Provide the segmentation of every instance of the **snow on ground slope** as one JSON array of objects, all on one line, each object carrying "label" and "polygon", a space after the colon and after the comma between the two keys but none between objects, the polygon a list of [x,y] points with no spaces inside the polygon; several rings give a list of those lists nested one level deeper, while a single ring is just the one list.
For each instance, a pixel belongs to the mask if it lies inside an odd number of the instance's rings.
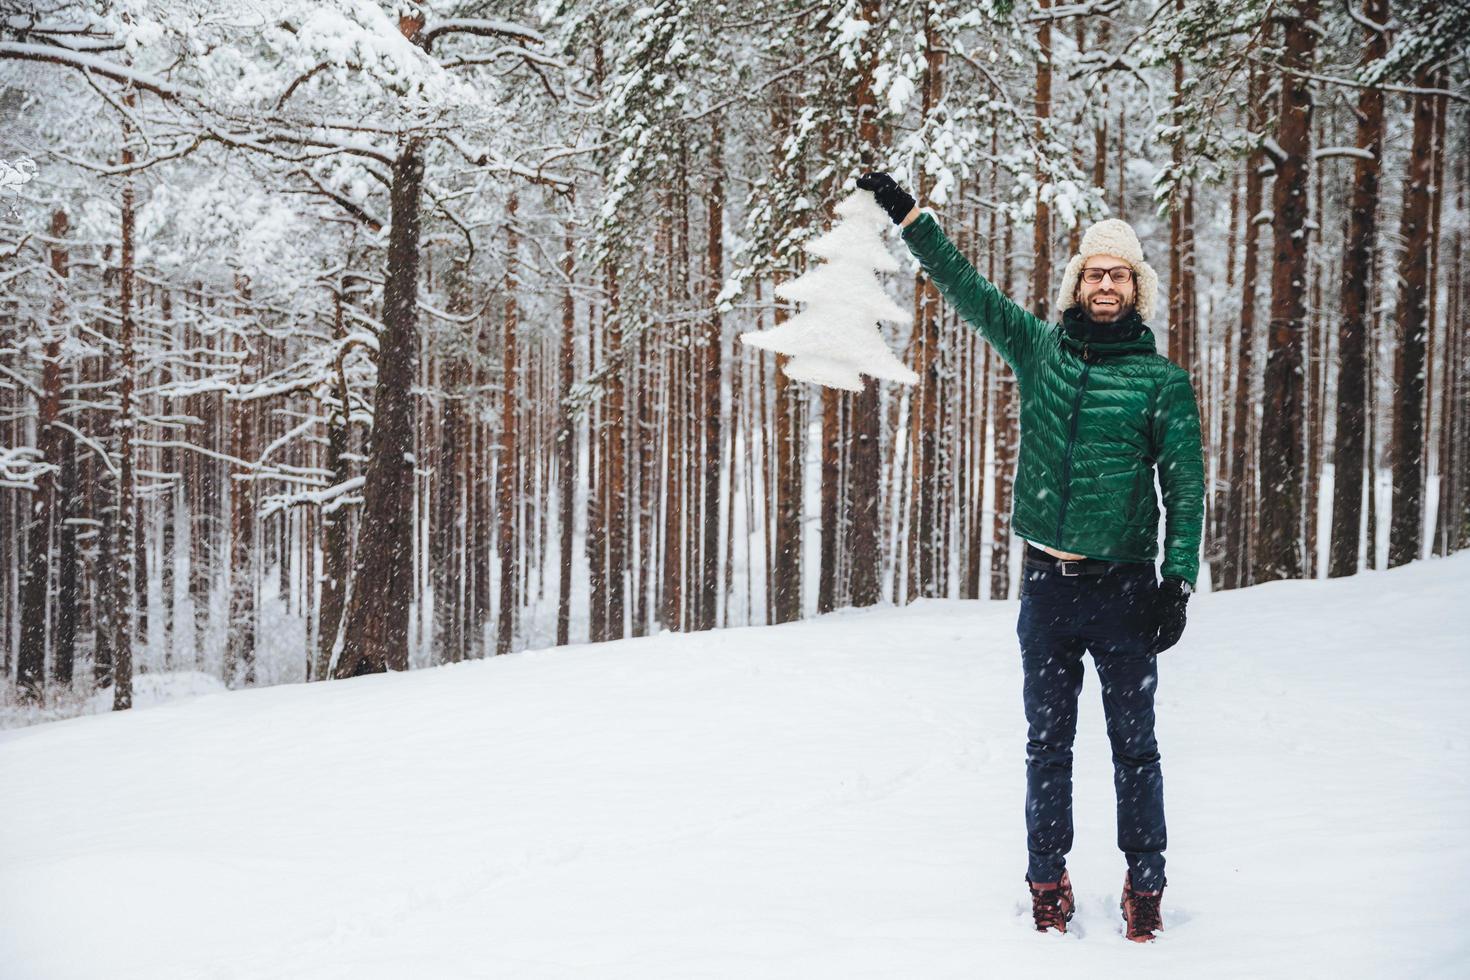
[{"label": "snow on ground slope", "polygon": [[1077,842],[1070,864],[1080,906],[1069,936],[1037,936],[1024,915],[1023,748],[1014,603],[926,601],[904,609],[850,611],[800,623],[537,652],[404,674],[216,694],[129,713],[79,718],[0,734],[0,973],[8,980],[36,978],[349,978],[1205,976],[1360,977],[1464,976],[1470,965],[1470,842],[1470,553],[1343,581],[1289,582],[1195,598],[1184,642],[1161,658],[1159,712],[1171,846],[1164,935],[1150,948],[1121,939],[1116,905],[1125,867],[1114,846],[1111,771],[1095,675],[1088,668],[1076,762]]}]

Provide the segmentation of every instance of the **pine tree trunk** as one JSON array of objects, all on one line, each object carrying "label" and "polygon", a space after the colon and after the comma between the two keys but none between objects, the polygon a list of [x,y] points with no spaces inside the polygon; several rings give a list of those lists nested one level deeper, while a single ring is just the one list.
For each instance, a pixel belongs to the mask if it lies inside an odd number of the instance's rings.
[{"label": "pine tree trunk", "polygon": [[[1254,432],[1255,402],[1251,397],[1255,379],[1255,310],[1261,231],[1255,220],[1262,207],[1264,178],[1260,175],[1265,153],[1253,153],[1245,161],[1245,230],[1244,253],[1241,258],[1241,321],[1236,339],[1235,380],[1235,400],[1230,437],[1230,487],[1226,505],[1226,538],[1220,570],[1220,587],[1228,589],[1243,588],[1251,583],[1251,552],[1255,537],[1251,535],[1251,487],[1255,477],[1255,455],[1250,433]],[[1251,129],[1258,129],[1264,122],[1264,73],[1252,68],[1248,98]]]},{"label": "pine tree trunk", "polygon": [[[179,566],[178,543],[176,537],[176,524],[184,491],[181,479],[172,479],[161,501],[160,528],[161,543],[160,580],[161,585],[160,610],[162,617],[162,646],[164,670],[171,671],[176,669],[177,646],[176,641],[175,577]],[[160,314],[166,325],[165,335],[173,345],[182,346],[182,329],[173,324],[172,292],[166,288],[161,291]],[[163,471],[174,475],[180,471],[178,452],[172,447],[161,451]]]},{"label": "pine tree trunk", "polygon": [[840,391],[824,387],[819,394],[822,413],[821,440],[821,457],[820,540],[817,611],[821,615],[836,609],[837,593],[838,558],[837,554],[841,459]]},{"label": "pine tree trunk", "polygon": [[[1426,261],[1430,243],[1436,97],[1422,94],[1413,97],[1413,139],[1405,181],[1400,236],[1404,244],[1399,273],[1401,285],[1396,316],[1401,333],[1394,364],[1397,399],[1394,409],[1392,441],[1392,498],[1388,566],[1394,568],[1421,557],[1424,494],[1422,458],[1425,447],[1424,414],[1429,281]],[[1431,72],[1421,69],[1414,75],[1415,88],[1434,88],[1436,80]]]},{"label": "pine tree trunk", "polygon": [[507,208],[507,240],[502,360],[502,390],[496,492],[499,515],[498,544],[499,574],[499,605],[497,623],[496,655],[509,653],[513,643],[516,611],[517,543],[516,511],[520,488],[517,476],[517,429],[519,410],[519,394],[517,277],[518,234],[516,226],[517,194],[511,193]]},{"label": "pine tree trunk", "polygon": [[[1211,565],[1211,586],[1217,590],[1229,587],[1224,584],[1228,571],[1232,532],[1230,498],[1234,483],[1242,475],[1235,467],[1234,427],[1237,416],[1237,369],[1240,340],[1238,330],[1223,332],[1221,338],[1221,366],[1217,397],[1220,418],[1217,460],[1217,477],[1212,495],[1211,512],[1213,516],[1206,556]],[[1231,176],[1229,229],[1226,242],[1224,295],[1230,296],[1238,289],[1236,260],[1239,250],[1241,226],[1242,181]]]},{"label": "pine tree trunk", "polygon": [[[1309,264],[1311,299],[1307,314],[1307,363],[1305,420],[1306,438],[1304,488],[1301,519],[1304,544],[1303,574],[1308,579],[1318,576],[1318,547],[1317,534],[1320,493],[1320,473],[1322,442],[1322,385],[1324,374],[1325,330],[1323,302],[1324,257],[1322,224],[1324,213],[1324,176],[1326,168],[1320,165],[1315,168],[1312,213],[1315,217],[1315,226],[1308,237],[1315,250]],[[1322,114],[1316,116],[1316,143],[1323,146],[1326,138]]]},{"label": "pine tree trunk", "polygon": [[[135,645],[146,654],[150,644],[149,607],[151,581],[147,547],[148,504],[146,498],[135,497],[134,560],[135,637]],[[142,449],[134,451],[142,458],[138,465],[144,469],[148,468],[148,450]],[[140,405],[136,412],[140,416],[146,414]],[[142,402],[141,397],[135,395],[135,402]]]},{"label": "pine tree trunk", "polygon": [[383,333],[379,340],[373,423],[366,472],[355,568],[342,647],[334,673],[338,679],[368,673],[408,669],[409,612],[412,598],[413,464],[409,456],[413,441],[414,400],[412,390],[418,351],[416,302],[418,285],[420,199],[424,170],[421,143],[413,138],[403,143],[394,162],[391,190],[391,221],[383,311]]},{"label": "pine tree trunk", "polygon": [[633,369],[638,380],[634,390],[637,418],[636,436],[631,440],[634,452],[632,471],[637,474],[637,539],[630,549],[634,556],[633,599],[633,635],[649,636],[650,622],[657,620],[657,588],[659,504],[660,482],[657,469],[659,458],[657,451],[659,426],[655,408],[661,393],[657,378],[658,365],[657,346],[652,336],[645,332],[637,339],[638,351],[637,362]]},{"label": "pine tree trunk", "polygon": [[[136,606],[135,550],[136,491],[133,452],[136,418],[134,405],[136,361],[134,316],[133,312],[135,243],[134,185],[132,175],[123,177],[121,220],[120,323],[119,406],[112,425],[118,441],[119,469],[114,555],[120,566],[113,576],[114,641],[112,675],[114,690],[113,710],[125,710],[132,707],[133,648]],[[122,163],[126,169],[134,162],[132,146],[133,130],[131,121],[124,121]],[[123,100],[130,112],[136,105],[135,92],[129,89]]]},{"label": "pine tree trunk", "polygon": [[[720,625],[726,627],[732,625],[732,610],[735,603],[733,573],[733,565],[736,549],[735,524],[737,493],[736,475],[743,467],[738,438],[743,426],[743,360],[737,350],[731,358],[731,390],[728,432],[727,469],[725,473],[726,489],[725,557],[719,590],[724,602]],[[746,526],[748,543],[749,521]]]},{"label": "pine tree trunk", "polygon": [[[972,357],[984,388],[983,394],[977,400],[978,414],[975,422],[974,475],[970,502],[971,508],[972,540],[967,579],[967,593],[970,598],[982,597],[981,576],[984,554],[984,498],[987,482],[986,470],[989,457],[988,430],[996,390],[995,375],[991,369],[992,351],[990,345],[977,340],[971,330]],[[987,277],[992,283],[996,283],[996,269],[998,214],[996,208],[990,208],[988,216],[988,228],[986,237]],[[998,133],[993,130],[991,137],[991,162],[990,187],[992,197],[998,199],[1000,191],[998,153]],[[983,594],[989,596],[988,587]],[[978,217],[976,231],[978,239]]]},{"label": "pine tree trunk", "polygon": [[[1426,281],[1427,311],[1425,328],[1426,350],[1424,364],[1423,440],[1424,446],[1421,455],[1421,485],[1426,487],[1433,462],[1434,430],[1433,405],[1437,379],[1435,367],[1438,350],[1435,343],[1439,325],[1438,306],[1439,255],[1442,193],[1443,133],[1444,121],[1443,100],[1437,95],[1434,99],[1434,115],[1431,142],[1431,173]],[[1446,79],[1436,74],[1430,83],[1437,88],[1443,88]]]},{"label": "pine tree trunk", "polygon": [[[1458,355],[1455,362],[1456,416],[1460,421],[1455,430],[1455,482],[1457,497],[1453,510],[1455,526],[1453,532],[1456,550],[1470,547],[1470,276],[1465,273],[1462,231],[1457,230],[1455,240],[1456,259],[1452,268],[1452,283],[1456,314],[1449,320],[1458,334]],[[1470,188],[1470,158],[1462,155],[1458,158],[1459,172],[1458,210],[1464,214],[1467,192]]]},{"label": "pine tree trunk", "polygon": [[[866,378],[862,391],[850,396],[851,466],[849,470],[850,518],[851,535],[848,550],[851,566],[851,603],[862,608],[877,604],[881,598],[881,575],[883,564],[880,522],[882,467],[880,453],[881,425],[878,384],[875,379]],[[858,156],[864,165],[874,164],[879,150],[878,106],[872,83],[877,57],[876,39],[871,32],[866,35],[860,59],[863,69],[852,93],[852,102],[858,130]],[[861,0],[862,20],[872,25],[880,22],[879,0]],[[800,615],[798,586],[792,618]],[[799,495],[792,514],[794,521],[800,519]],[[796,456],[795,473],[800,473],[800,456]],[[793,535],[799,550],[799,525]],[[795,484],[798,496],[801,482],[798,475]]]},{"label": "pine tree trunk", "polygon": [[69,432],[62,435],[62,458],[58,489],[59,574],[52,675],[54,680],[63,687],[69,686],[73,679],[83,599],[81,559],[76,522],[82,513],[76,439]]},{"label": "pine tree trunk", "polygon": [[[1447,481],[1445,432],[1451,415],[1447,388],[1443,380],[1450,375],[1451,325],[1442,318],[1439,302],[1440,255],[1443,244],[1443,204],[1445,184],[1445,143],[1447,119],[1447,98],[1439,95],[1435,99],[1434,171],[1429,286],[1429,319],[1431,340],[1436,334],[1440,337],[1441,369],[1438,375],[1432,372],[1434,357],[1430,357],[1426,372],[1425,436],[1427,445],[1436,445],[1435,471],[1440,475],[1436,506],[1436,519],[1430,531],[1431,550],[1438,555],[1447,555],[1440,533],[1440,502],[1444,500]],[[1431,414],[1437,385],[1441,390],[1438,439],[1432,438]],[[1443,89],[1449,82],[1447,72],[1441,71],[1435,78],[1436,87]],[[1424,456],[1426,476],[1429,471],[1430,455],[1427,446]]]},{"label": "pine tree trunk", "polygon": [[[700,506],[702,479],[699,470],[702,459],[700,447],[702,426],[699,414],[702,400],[700,378],[701,360],[695,348],[693,331],[688,332],[685,345],[680,350],[685,381],[679,390],[681,415],[685,422],[680,443],[680,464],[683,472],[681,505],[683,534],[680,546],[684,555],[684,577],[680,589],[685,602],[681,614],[681,629],[687,631],[695,629],[700,613],[701,544],[702,540]],[[682,282],[689,270],[681,270],[679,274]]]},{"label": "pine tree trunk", "polygon": [[[190,453],[190,470],[195,476],[189,516],[189,593],[193,615],[193,661],[196,669],[204,668],[208,645],[213,585],[217,564],[218,531],[221,497],[219,476],[222,464],[218,459]],[[192,396],[193,412],[201,421],[200,436],[205,445],[215,448],[219,445],[219,405],[221,397],[217,392]],[[213,340],[196,330],[195,342],[206,351],[213,351]],[[196,285],[194,306],[203,314],[206,310],[201,286]]]},{"label": "pine tree trunk", "polygon": [[662,537],[663,553],[660,619],[666,629],[679,632],[682,628],[683,538],[681,532],[681,502],[683,495],[683,471],[680,461],[681,432],[686,419],[676,400],[683,388],[682,360],[676,347],[668,350],[665,355],[665,376],[664,445],[666,484],[664,498]]},{"label": "pine tree trunk", "polygon": [[[588,411],[588,434],[589,448],[586,545],[589,565],[589,642],[600,642],[607,639],[607,575],[605,522],[607,485],[606,475],[606,433],[603,421],[604,407],[600,399]],[[600,315],[600,324],[589,340],[589,368],[595,371],[606,364],[606,357],[601,350],[608,315],[605,306]],[[604,285],[610,292],[610,283],[604,275]]]},{"label": "pine tree trunk", "polygon": [[1440,434],[1439,465],[1440,478],[1434,538],[1434,553],[1442,557],[1451,554],[1457,547],[1454,531],[1457,499],[1459,491],[1459,468],[1457,464],[1457,430],[1462,423],[1456,396],[1456,386],[1462,354],[1459,323],[1458,288],[1459,264],[1462,259],[1462,233],[1457,228],[1453,240],[1448,281],[1448,315],[1445,322],[1445,362],[1441,377],[1441,391],[1442,417]]},{"label": "pine tree trunk", "polygon": [[[1448,554],[1466,546],[1464,514],[1466,497],[1466,429],[1469,422],[1466,413],[1467,384],[1466,369],[1470,346],[1467,342],[1470,326],[1466,318],[1463,230],[1456,227],[1452,240],[1452,258],[1448,267],[1446,333],[1446,368],[1443,374],[1445,419],[1442,424],[1441,473],[1441,488],[1437,520],[1436,543],[1443,542],[1444,553]],[[1464,213],[1466,200],[1466,161],[1463,157],[1456,161],[1457,212]]]},{"label": "pine tree trunk", "polygon": [[1295,15],[1286,21],[1284,69],[1279,81],[1281,94],[1278,140],[1282,156],[1277,159],[1273,203],[1275,238],[1260,459],[1263,465],[1261,518],[1254,558],[1253,580],[1260,582],[1301,577],[1304,570],[1300,529],[1303,474],[1304,379],[1303,375],[1308,267],[1308,169],[1311,153],[1313,98],[1308,82],[1298,73],[1311,70],[1315,53],[1318,0],[1304,0]]},{"label": "pine tree trunk", "polygon": [[613,365],[607,376],[605,402],[606,454],[604,468],[608,498],[606,527],[607,541],[607,570],[606,575],[607,603],[606,638],[619,639],[625,635],[625,589],[627,566],[627,536],[626,439],[624,366],[621,351],[624,333],[619,303],[618,282],[615,271],[609,269],[610,295],[610,314],[606,326],[607,360]]},{"label": "pine tree trunk", "polygon": [[[660,525],[661,567],[659,618],[665,628],[674,631],[683,630],[683,611],[687,603],[684,593],[685,572],[683,524],[686,472],[683,464],[684,430],[689,421],[684,410],[683,400],[686,394],[685,361],[676,341],[667,345],[660,358],[663,375],[661,390],[662,445],[664,462],[663,479],[662,521]],[[676,229],[673,214],[676,208],[673,186],[664,188],[661,198],[664,203],[659,228],[660,251],[666,256],[667,294],[672,297],[678,290],[678,273],[673,258]]]},{"label": "pine tree trunk", "polygon": [[[246,686],[253,684],[256,610],[256,511],[254,504],[256,482],[250,465],[260,445],[255,438],[258,414],[254,403],[235,398],[230,404],[231,455],[245,464],[233,473],[229,488],[230,520],[229,574],[225,682],[232,687],[241,679]],[[236,388],[244,389],[253,378],[244,342],[236,337],[235,353],[240,359],[241,374]],[[237,277],[237,287],[243,300],[248,301],[251,295],[242,277]],[[237,310],[237,316],[247,316],[247,308],[242,304]]]},{"label": "pine tree trunk", "polygon": [[[1172,152],[1172,163],[1176,182],[1169,200],[1170,230],[1170,250],[1168,357],[1176,364],[1185,368],[1198,383],[1193,368],[1194,349],[1193,319],[1190,314],[1193,304],[1191,262],[1191,229],[1186,210],[1186,203],[1190,196],[1190,186],[1180,172],[1183,162],[1184,146],[1176,140]],[[1183,57],[1177,54],[1173,57],[1173,110],[1176,115],[1182,110],[1185,101]],[[1175,11],[1183,11],[1183,0],[1174,0]]]},{"label": "pine tree trunk", "polygon": [[[941,378],[939,324],[940,303],[936,289],[920,271],[915,278],[913,327],[915,361],[913,368],[921,379],[910,393],[910,475],[911,480],[909,598],[938,595],[939,568],[938,459],[940,451],[938,425]],[[943,50],[935,32],[932,18],[926,17],[924,38],[926,63],[922,83],[921,118],[927,118],[943,97]],[[928,202],[929,176],[922,168],[918,176],[917,194],[920,204]]]},{"label": "pine tree trunk", "polygon": [[[44,701],[46,651],[48,630],[48,602],[55,527],[57,475],[62,465],[62,438],[58,420],[61,398],[61,334],[65,311],[58,284],[67,282],[69,257],[64,246],[51,245],[50,250],[51,270],[56,277],[58,293],[52,307],[52,322],[48,324],[42,346],[43,368],[36,427],[38,456],[49,468],[36,477],[30,500],[24,573],[20,585],[20,639],[16,660],[16,683],[20,702],[38,704]],[[65,211],[54,211],[49,231],[54,241],[61,242],[69,230]]]},{"label": "pine tree trunk", "polygon": [[[346,507],[339,506],[322,514],[323,548],[320,598],[318,604],[317,651],[311,679],[322,680],[329,676],[332,653],[337,644],[349,571],[349,519]],[[346,355],[339,355],[336,367],[335,403],[327,419],[327,463],[333,485],[339,485],[349,478],[347,456],[350,446],[350,395],[342,359]],[[339,344],[346,338],[342,291],[345,279],[334,293],[333,337]]]},{"label": "pine tree trunk", "polygon": [[[1338,332],[1338,365],[1333,498],[1328,575],[1335,578],[1358,572],[1362,514],[1365,447],[1367,336],[1370,332],[1371,258],[1377,232],[1376,222],[1384,135],[1384,97],[1381,89],[1363,88],[1358,95],[1356,146],[1371,156],[1355,160],[1343,270],[1342,312]],[[1369,29],[1361,63],[1366,65],[1382,57],[1388,47],[1384,32]],[[1364,0],[1364,15],[1374,22],[1386,23],[1390,14],[1390,0]]]},{"label": "pine tree trunk", "polygon": [[97,548],[93,579],[93,603],[95,610],[93,621],[93,681],[97,688],[112,686],[117,638],[115,600],[119,570],[114,560],[117,501],[116,483],[95,478],[90,484],[93,488],[91,507],[97,521]]},{"label": "pine tree trunk", "polygon": [[713,629],[717,624],[720,569],[719,557],[721,450],[722,323],[716,301],[723,283],[723,138],[720,126],[716,121],[711,136],[712,171],[707,210],[708,238],[707,262],[708,300],[711,311],[705,327],[702,368],[704,463],[702,467],[703,499],[702,503],[703,539],[698,630]]},{"label": "pine tree trunk", "polygon": [[562,333],[558,364],[558,411],[559,425],[557,450],[560,546],[559,551],[559,584],[556,643],[563,646],[569,643],[575,519],[574,514],[576,474],[576,423],[567,400],[571,391],[575,366],[575,306],[573,273],[575,268],[572,226],[569,220],[564,234],[562,268],[566,283],[562,303]]},{"label": "pine tree trunk", "polygon": [[[433,662],[459,662],[465,659],[463,621],[462,523],[464,497],[459,478],[462,468],[460,458],[467,433],[465,403],[468,393],[465,381],[467,364],[456,350],[441,363],[439,385],[441,410],[436,457],[432,469],[435,482],[433,536],[430,569],[433,585]],[[473,308],[471,273],[465,256],[452,258],[445,279],[450,314],[466,317]]]},{"label": "pine tree trunk", "polygon": [[[1378,404],[1378,387],[1379,355],[1376,341],[1383,334],[1378,322],[1379,312],[1373,311],[1365,322],[1366,371],[1365,418],[1365,452],[1367,472],[1367,510],[1365,540],[1365,564],[1368,571],[1378,568],[1377,553],[1377,529],[1378,501],[1377,490],[1379,461]],[[1382,252],[1374,248],[1371,259],[1373,270],[1370,281],[1376,283],[1382,280]]]},{"label": "pine tree trunk", "polygon": [[[775,498],[772,502],[775,518],[772,578],[768,585],[772,594],[774,622],[781,623],[797,620],[801,613],[801,578],[800,523],[802,480],[800,438],[801,432],[799,390],[785,375],[782,369],[784,358],[777,354],[774,387],[775,438],[774,445],[775,459],[773,477]],[[778,325],[787,318],[784,308],[778,307],[773,312],[773,324]]]}]

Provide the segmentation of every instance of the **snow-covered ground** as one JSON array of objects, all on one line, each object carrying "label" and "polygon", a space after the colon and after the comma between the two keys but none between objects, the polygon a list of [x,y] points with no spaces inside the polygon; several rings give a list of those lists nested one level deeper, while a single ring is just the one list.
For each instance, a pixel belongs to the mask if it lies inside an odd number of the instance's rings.
[{"label": "snow-covered ground", "polygon": [[1195,598],[1184,642],[1161,658],[1159,718],[1171,844],[1164,933],[1153,947],[1122,940],[1116,904],[1125,865],[1114,847],[1111,771],[1095,677],[1088,670],[1076,763],[1077,843],[1070,864],[1081,907],[1067,937],[1035,935],[1024,912],[1023,725],[1013,602],[930,601],[794,623],[543,651],[388,676],[210,694],[132,712],[84,717],[0,733],[0,973],[8,980],[217,978],[906,977],[1465,977],[1470,963],[1470,553],[1338,581],[1287,582]]}]

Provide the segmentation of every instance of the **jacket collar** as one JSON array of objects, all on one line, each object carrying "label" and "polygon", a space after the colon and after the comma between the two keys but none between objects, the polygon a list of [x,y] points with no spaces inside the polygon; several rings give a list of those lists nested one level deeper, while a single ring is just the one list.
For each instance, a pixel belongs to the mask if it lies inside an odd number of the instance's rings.
[{"label": "jacket collar", "polygon": [[1153,333],[1144,323],[1135,309],[1118,321],[1110,323],[1096,322],[1086,315],[1080,305],[1074,305],[1064,311],[1061,334],[1062,343],[1076,353],[1086,353],[1100,356],[1140,352],[1156,354],[1157,350]]}]

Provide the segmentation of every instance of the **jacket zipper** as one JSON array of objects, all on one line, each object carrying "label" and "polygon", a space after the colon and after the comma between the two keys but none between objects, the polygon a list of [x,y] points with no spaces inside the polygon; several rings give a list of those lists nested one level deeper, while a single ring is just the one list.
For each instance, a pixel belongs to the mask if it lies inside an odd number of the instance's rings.
[{"label": "jacket zipper", "polygon": [[1054,547],[1062,548],[1062,532],[1066,513],[1070,497],[1070,479],[1073,450],[1080,419],[1080,408],[1091,366],[1091,356],[1088,346],[1084,345],[1082,353],[1084,364],[1073,406],[1068,437],[1064,452],[1062,477],[1061,500],[1054,543]]}]

